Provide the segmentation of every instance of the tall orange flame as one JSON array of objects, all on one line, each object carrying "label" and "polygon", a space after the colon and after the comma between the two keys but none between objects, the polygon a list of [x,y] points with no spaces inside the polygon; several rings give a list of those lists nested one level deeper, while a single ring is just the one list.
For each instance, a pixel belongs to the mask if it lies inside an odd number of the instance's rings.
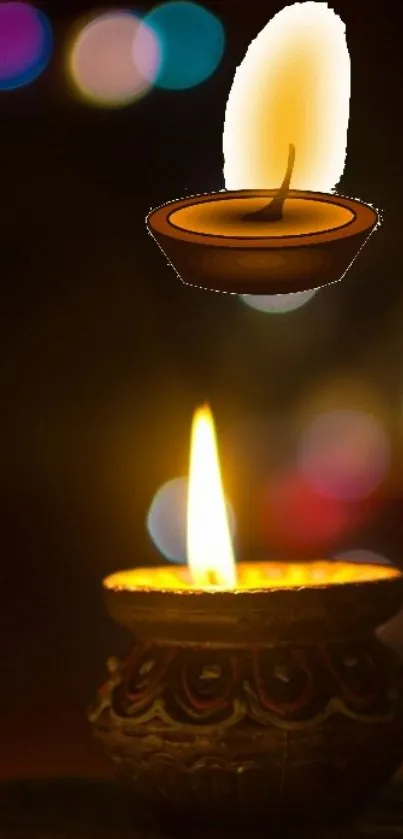
[{"label": "tall orange flame", "polygon": [[286,168],[289,143],[295,144],[296,154],[291,189],[331,192],[343,173],[346,155],[350,92],[350,61],[343,22],[327,3],[308,1],[287,6],[273,17],[250,45],[245,57],[237,69],[226,107],[223,141],[225,185],[227,189],[272,189],[280,186]]},{"label": "tall orange flame", "polygon": [[216,437],[212,413],[207,405],[196,410],[193,420],[191,438],[187,531],[187,553],[189,566],[194,583],[204,588],[217,586],[221,588],[233,589],[236,585],[236,572],[232,545],[220,472]]}]

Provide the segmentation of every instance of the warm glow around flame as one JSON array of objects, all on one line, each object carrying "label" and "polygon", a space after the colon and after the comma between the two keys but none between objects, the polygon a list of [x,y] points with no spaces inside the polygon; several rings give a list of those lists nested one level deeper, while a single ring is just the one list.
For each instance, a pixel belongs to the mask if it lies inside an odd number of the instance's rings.
[{"label": "warm glow around flame", "polygon": [[[363,584],[401,577],[401,573],[391,566],[330,560],[300,563],[290,562],[237,563],[237,592],[243,592],[261,590],[271,591],[276,590],[331,587],[347,584]],[[104,587],[117,591],[128,591],[155,590],[181,592],[193,592],[198,588],[185,568],[165,566],[157,568],[138,568],[114,573],[104,580]]]},{"label": "warm glow around flame", "polygon": [[213,418],[209,406],[204,406],[195,412],[192,426],[189,483],[187,530],[187,551],[188,561],[193,581],[196,585],[204,588],[214,586],[230,589],[236,587],[236,575],[233,551],[220,472],[216,438]]},{"label": "warm glow around flame", "polygon": [[302,2],[287,6],[272,19],[251,44],[244,59],[237,69],[227,103],[223,139],[225,185],[227,189],[272,189],[280,186],[286,170],[289,144],[294,143],[296,151],[295,165],[291,183],[292,189],[328,192],[334,189],[343,172],[346,154],[350,91],[350,61],[343,22],[325,2]]}]

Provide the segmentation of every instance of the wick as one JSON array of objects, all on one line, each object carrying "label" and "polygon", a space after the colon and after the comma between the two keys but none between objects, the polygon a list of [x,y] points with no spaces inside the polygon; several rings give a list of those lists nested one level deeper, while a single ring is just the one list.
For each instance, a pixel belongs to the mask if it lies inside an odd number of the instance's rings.
[{"label": "wick", "polygon": [[289,143],[289,150],[287,168],[283,181],[280,187],[274,197],[269,203],[259,210],[248,213],[243,216],[243,220],[258,221],[278,221],[282,219],[283,215],[283,206],[288,194],[295,161],[295,146]]},{"label": "wick", "polygon": [[218,582],[217,575],[215,571],[211,569],[209,569],[206,574],[209,587],[210,586],[217,586]]}]

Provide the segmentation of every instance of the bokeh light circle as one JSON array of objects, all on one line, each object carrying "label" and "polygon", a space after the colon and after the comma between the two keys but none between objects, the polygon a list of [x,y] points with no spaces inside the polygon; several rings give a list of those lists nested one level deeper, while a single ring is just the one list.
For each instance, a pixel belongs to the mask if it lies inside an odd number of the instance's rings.
[{"label": "bokeh light circle", "polygon": [[357,511],[340,499],[327,497],[315,490],[298,471],[286,470],[271,476],[263,493],[261,505],[261,529],[263,540],[266,545],[274,545],[280,550],[300,553],[324,550],[352,528],[357,518]]},{"label": "bokeh light circle", "polygon": [[367,497],[379,486],[388,471],[390,459],[389,443],[385,432],[378,420],[373,416],[364,412],[350,409],[339,409],[319,415],[308,425],[301,437],[299,456],[301,470],[311,485],[320,492],[331,497],[349,500],[356,500]]},{"label": "bokeh light circle", "polygon": [[290,294],[268,295],[240,295],[241,302],[254,309],[265,313],[276,314],[282,314],[297,310],[310,301],[317,292],[317,289],[314,289]]},{"label": "bokeh light circle", "polygon": [[51,57],[53,46],[53,37],[51,25],[46,15],[42,12],[23,2],[5,2],[0,4],[0,90],[10,90],[25,86],[39,77],[48,64]]},{"label": "bokeh light circle", "polygon": [[117,11],[99,15],[81,27],[73,42],[69,58],[69,72],[75,86],[83,98],[100,107],[117,107],[129,104],[144,96],[150,89],[160,66],[160,53],[158,41],[152,30],[139,18],[133,13],[128,11]]},{"label": "bokeh light circle", "polygon": [[207,79],[215,71],[223,56],[225,44],[225,36],[224,29],[219,19],[212,13],[199,4],[182,0],[175,2],[168,2],[155,7],[144,19],[147,24],[155,33],[159,41],[161,53],[161,63],[155,82],[157,87],[173,90],[180,90],[194,87]]},{"label": "bokeh light circle", "polygon": [[[157,491],[150,506],[147,517],[147,529],[152,540],[157,548],[165,558],[173,562],[186,563],[187,506],[188,496],[188,477],[178,477],[167,482]],[[231,505],[226,501],[227,512],[231,535],[234,536],[235,530],[235,517]]]}]

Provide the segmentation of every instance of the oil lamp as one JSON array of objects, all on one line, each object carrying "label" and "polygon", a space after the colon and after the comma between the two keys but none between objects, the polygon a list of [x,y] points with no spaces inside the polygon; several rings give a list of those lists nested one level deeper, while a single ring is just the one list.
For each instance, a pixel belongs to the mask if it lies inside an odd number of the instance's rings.
[{"label": "oil lamp", "polygon": [[206,827],[242,831],[248,836],[274,826],[319,824],[346,817],[372,797],[397,769],[403,756],[403,713],[400,669],[393,653],[383,647],[373,632],[401,608],[403,581],[398,570],[383,565],[342,562],[235,563],[228,525],[212,415],[207,406],[196,412],[192,428],[187,525],[188,567],[137,568],[113,573],[102,582],[108,614],[135,636],[132,652],[126,660],[110,659],[109,677],[89,715],[95,734],[114,763],[117,776],[125,780],[168,828],[194,834]]},{"label": "oil lamp", "polygon": [[334,194],[334,188],[343,173],[346,153],[350,90],[350,63],[343,22],[326,4],[311,1],[289,5],[274,17],[251,44],[243,61],[237,70],[227,104],[223,137],[225,190],[171,201],[152,211],[146,220],[150,232],[184,283],[216,291],[246,294],[277,294],[302,291],[335,282],[342,278],[379,222],[378,214],[372,207],[358,200]]}]

